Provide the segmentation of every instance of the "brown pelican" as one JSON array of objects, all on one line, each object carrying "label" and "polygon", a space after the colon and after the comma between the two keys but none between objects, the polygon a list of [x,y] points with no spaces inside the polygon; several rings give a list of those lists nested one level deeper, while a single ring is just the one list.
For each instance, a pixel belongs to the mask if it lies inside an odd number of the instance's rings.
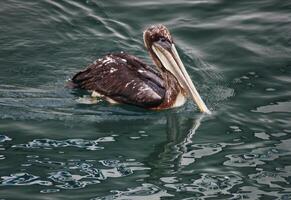
[{"label": "brown pelican", "polygon": [[147,65],[138,58],[123,52],[119,53],[111,53],[97,60],[92,64],[88,66],[85,70],[79,72],[72,78],[71,85],[74,88],[79,88],[88,90],[93,92],[91,96],[99,96],[111,103],[122,103],[129,104],[153,110],[158,110],[171,108],[180,106],[184,104],[189,95],[198,106],[201,112],[210,113],[210,112],[197,91],[186,70],[178,54],[169,31],[164,25],[154,25],[145,30],[143,35],[144,43],[155,65],[151,66]]}]

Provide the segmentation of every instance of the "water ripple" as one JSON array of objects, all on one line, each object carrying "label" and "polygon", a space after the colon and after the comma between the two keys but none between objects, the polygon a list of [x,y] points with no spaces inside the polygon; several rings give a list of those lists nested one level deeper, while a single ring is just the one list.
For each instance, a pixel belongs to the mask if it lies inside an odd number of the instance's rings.
[{"label": "water ripple", "polygon": [[37,176],[35,176],[31,174],[25,173],[14,173],[16,174],[12,174],[9,176],[2,176],[2,181],[0,181],[0,184],[3,185],[32,185],[36,184],[39,185],[48,186],[52,185],[52,183],[48,181],[44,181],[38,180],[40,178]]},{"label": "water ripple", "polygon": [[290,113],[291,111],[291,101],[287,101],[289,102],[276,102],[274,105],[274,103],[271,105],[261,106],[257,108],[257,109],[253,111],[255,112],[264,113],[272,113],[277,112],[286,113]]},{"label": "water ripple", "polygon": [[[35,1],[8,0],[0,2],[0,64],[1,68],[0,79],[0,162],[0,199],[53,199],[57,198],[94,199],[132,199],[136,200],[159,199],[291,199],[290,128],[291,40],[291,2],[286,0],[279,2],[274,0],[256,1],[196,0],[168,0],[167,2],[152,0],[138,1],[126,0],[120,1],[82,0],[53,0]],[[124,50],[152,63],[143,46],[142,32],[148,25],[162,23],[169,27],[180,55],[191,77],[206,103],[214,110],[213,114],[200,121],[192,119],[198,109],[190,100],[184,107],[162,112],[149,112],[129,106],[111,106],[103,102],[92,105],[79,104],[75,99],[88,93],[65,88],[66,80],[90,62],[107,53]],[[146,135],[142,134],[140,130],[146,131]]]},{"label": "water ripple", "polygon": [[11,141],[12,139],[5,135],[1,135],[0,133],[0,143],[2,143],[6,141]]},{"label": "water ripple", "polygon": [[[5,151],[6,149],[4,144],[2,143],[5,143],[7,141],[11,141],[12,139],[5,135],[1,135],[0,133],[0,151]],[[6,157],[5,156],[0,154],[0,160],[4,160]]]},{"label": "water ripple", "polygon": [[224,161],[224,165],[228,166],[243,167],[255,167],[259,165],[263,165],[268,161],[273,161],[281,157],[290,155],[291,153],[290,149],[289,149],[287,144],[290,140],[285,140],[280,143],[275,146],[276,147],[265,147],[254,149],[249,153],[245,153],[237,154],[226,155],[226,157],[230,160]]},{"label": "water ripple", "polygon": [[95,140],[73,139],[63,140],[43,139],[34,139],[33,141],[29,142],[26,144],[21,144],[13,145],[12,148],[24,148],[31,149],[36,148],[49,149],[56,148],[75,147],[80,148],[88,150],[100,150],[104,148],[104,147],[99,146],[99,143],[106,142],[110,142],[115,141],[113,137],[105,137]]},{"label": "water ripple", "polygon": [[[251,180],[255,180],[258,184],[267,185],[271,188],[279,188],[284,189],[283,187],[279,185],[281,183],[290,184],[283,176],[278,173],[265,171],[264,171],[257,172],[259,173],[249,175],[249,177]],[[277,183],[279,184],[274,184]]]},{"label": "water ripple", "polygon": [[55,186],[62,189],[77,189],[86,187],[87,185],[100,183],[100,181],[98,180],[93,179],[86,180],[86,176],[84,176],[72,174],[70,172],[66,171],[57,171],[59,172],[50,173],[49,179],[54,182]]},{"label": "water ripple", "polygon": [[127,199],[136,200],[144,200],[148,199],[155,200],[159,200],[164,197],[170,197],[174,195],[168,194],[166,190],[162,190],[162,189],[152,184],[144,183],[140,186],[135,188],[130,188],[126,191],[115,191],[113,192],[117,194],[101,197],[97,197],[90,200],[123,200]]},{"label": "water ripple", "polygon": [[228,195],[228,197],[234,196],[230,189],[239,185],[243,182],[242,178],[236,175],[230,174],[217,175],[213,175],[202,173],[200,178],[196,179],[194,179],[192,183],[186,184],[188,183],[175,183],[165,184],[165,187],[174,189],[178,192],[191,192],[199,196],[216,197],[220,195],[220,194],[227,195]]},{"label": "water ripple", "polygon": [[225,147],[228,145],[232,146],[233,145],[237,145],[240,143],[236,144],[235,143],[231,144],[221,143],[215,144],[210,143],[208,144],[195,144],[190,147],[194,149],[193,150],[189,150],[185,153],[182,154],[181,159],[181,165],[188,165],[194,162],[196,158],[197,159],[198,159],[216,154],[222,151],[224,147]]},{"label": "water ripple", "polygon": [[135,171],[148,170],[149,168],[144,167],[144,165],[131,159],[127,161],[123,162],[119,160],[103,160],[97,161],[93,160],[89,161],[75,160],[71,160],[64,162],[48,159],[50,158],[40,158],[36,155],[27,156],[27,164],[23,164],[22,167],[25,168],[25,172],[35,168],[35,167],[40,168],[46,167],[44,168],[50,169],[46,176],[41,177],[26,173],[18,173],[12,174],[8,176],[2,176],[2,180],[0,185],[31,185],[36,184],[46,186],[52,186],[52,187],[43,189],[39,192],[44,193],[50,193],[59,192],[58,188],[59,189],[78,189],[86,187],[93,184],[99,184],[103,181],[112,178],[118,178],[132,175]]}]

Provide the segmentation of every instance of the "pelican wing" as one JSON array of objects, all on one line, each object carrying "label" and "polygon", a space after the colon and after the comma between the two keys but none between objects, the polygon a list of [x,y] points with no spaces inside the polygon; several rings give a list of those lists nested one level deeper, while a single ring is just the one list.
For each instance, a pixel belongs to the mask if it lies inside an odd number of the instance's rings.
[{"label": "pelican wing", "polygon": [[154,107],[160,105],[163,101],[166,92],[163,79],[155,69],[145,64],[135,57],[124,53],[119,53],[117,54],[111,54],[97,60],[85,70],[78,73],[72,78],[72,82],[76,87],[97,92],[118,102],[136,105],[143,107]]}]

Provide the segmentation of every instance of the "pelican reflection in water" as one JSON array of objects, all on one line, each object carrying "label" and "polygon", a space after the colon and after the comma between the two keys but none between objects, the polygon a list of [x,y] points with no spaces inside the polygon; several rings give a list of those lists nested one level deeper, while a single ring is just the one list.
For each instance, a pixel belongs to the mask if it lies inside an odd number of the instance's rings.
[{"label": "pelican reflection in water", "polygon": [[111,103],[123,103],[138,106],[146,109],[159,110],[181,106],[185,103],[188,96],[190,96],[198,106],[200,111],[206,113],[210,112],[197,91],[186,70],[178,54],[169,31],[164,25],[154,25],[145,30],[143,35],[144,43],[155,65],[156,66],[149,66],[136,57],[123,52],[119,53],[111,53],[97,60],[92,64],[88,66],[85,70],[79,72],[72,78],[71,85],[74,88],[79,88],[92,91],[92,96],[98,96]]}]

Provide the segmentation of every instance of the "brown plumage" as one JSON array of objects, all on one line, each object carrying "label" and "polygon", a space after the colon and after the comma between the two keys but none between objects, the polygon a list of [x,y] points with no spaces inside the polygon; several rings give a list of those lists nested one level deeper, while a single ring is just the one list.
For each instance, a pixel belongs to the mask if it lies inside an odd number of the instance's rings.
[{"label": "brown plumage", "polygon": [[143,37],[145,45],[155,65],[156,66],[149,66],[136,57],[122,52],[118,53],[109,54],[99,59],[82,71],[77,73],[72,79],[70,85],[75,88],[79,88],[96,92],[106,100],[112,102],[125,103],[149,109],[153,109],[157,110],[170,108],[183,105],[185,102],[186,96],[190,95],[197,104],[202,112],[210,112],[202,100],[184,67],[176,49],[172,38],[167,28],[162,25],[150,26],[144,33]]},{"label": "brown plumage", "polygon": [[79,72],[71,79],[74,87],[98,92],[100,94],[117,102],[129,104],[151,109],[162,109],[170,107],[173,104],[172,99],[176,100],[176,95],[179,94],[180,90],[178,83],[174,76],[168,72],[163,73],[163,75],[153,66],[149,66],[143,63],[141,60],[134,56],[122,52],[107,55],[97,60],[92,64],[88,66],[85,70]]}]

